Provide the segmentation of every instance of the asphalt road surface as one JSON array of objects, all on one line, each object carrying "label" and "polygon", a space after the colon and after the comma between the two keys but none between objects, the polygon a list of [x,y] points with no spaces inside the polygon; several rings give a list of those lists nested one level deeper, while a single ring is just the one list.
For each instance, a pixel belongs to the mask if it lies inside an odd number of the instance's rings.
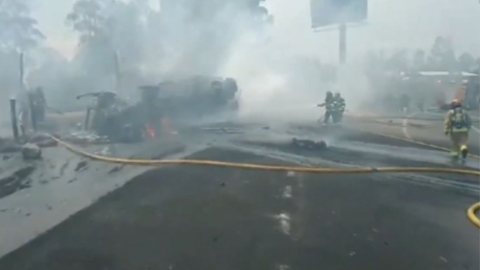
[{"label": "asphalt road surface", "polygon": [[[381,133],[407,139],[418,141],[443,147],[449,149],[451,144],[448,136],[444,135],[444,128],[443,124],[445,113],[417,112],[413,113],[394,115],[387,117],[376,117],[371,115],[364,119],[351,118],[347,120],[350,126],[366,131],[371,131],[377,133]],[[475,115],[471,115],[473,124],[469,134],[469,147],[470,153],[480,156],[480,116]]]},{"label": "asphalt road surface", "polygon": [[[476,177],[435,174],[382,174],[334,175],[260,171],[194,166],[170,166],[144,172],[42,234],[0,259],[0,269],[18,270],[57,269],[89,270],[122,269],[382,269],[478,269],[480,252],[479,231],[466,217],[466,209],[478,200],[479,183]],[[464,165],[451,163],[447,153],[368,133],[356,131],[356,127],[368,127],[368,131],[397,132],[398,127],[377,123],[361,124],[319,128],[312,126],[296,126],[283,133],[274,127],[241,129],[245,132],[219,134],[195,133],[196,145],[205,145],[204,149],[194,153],[190,158],[252,163],[334,167],[371,166],[396,166],[469,167],[478,170],[478,161],[471,161]],[[295,147],[289,143],[292,137],[327,141],[329,148],[317,151]]]}]

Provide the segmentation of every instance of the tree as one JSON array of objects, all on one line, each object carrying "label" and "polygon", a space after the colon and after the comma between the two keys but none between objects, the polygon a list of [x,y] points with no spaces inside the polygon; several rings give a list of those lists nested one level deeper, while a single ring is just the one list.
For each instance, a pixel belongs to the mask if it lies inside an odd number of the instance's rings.
[{"label": "tree", "polygon": [[[146,34],[147,29],[152,23],[151,11],[146,2],[146,0],[134,0],[127,3],[123,2],[119,2],[115,4],[107,21],[111,37],[110,37],[112,45],[121,56],[122,64],[130,66],[127,68],[134,68],[143,62],[143,49],[145,43],[151,43],[152,41],[151,37]],[[160,33],[152,31],[151,33],[158,36]]]},{"label": "tree", "polygon": [[464,71],[469,72],[475,69],[476,65],[476,62],[474,58],[471,54],[467,53],[462,53],[458,58],[458,64],[461,71]]},{"label": "tree", "polygon": [[457,69],[457,63],[451,41],[442,37],[437,37],[432,47],[431,52],[431,59],[434,66],[431,68],[438,70],[446,70],[448,71]]},{"label": "tree", "polygon": [[413,60],[412,65],[413,70],[419,71],[425,68],[426,64],[426,58],[425,60],[426,55],[425,51],[421,50],[416,50],[413,56]]},{"label": "tree", "polygon": [[[158,28],[147,35],[147,31],[152,21],[153,12],[148,5],[148,0],[132,0],[128,1],[118,0],[77,0],[66,20],[67,25],[78,34],[79,44],[77,53],[72,63],[75,69],[80,70],[87,79],[95,82],[100,88],[102,84],[106,87],[112,87],[122,73],[128,72],[132,75],[141,73],[141,69],[146,60],[150,60],[144,49],[153,40],[152,35],[159,35]],[[158,46],[152,48],[159,50]],[[154,64],[158,65],[158,61]]]},{"label": "tree", "polygon": [[45,37],[37,27],[37,21],[30,16],[30,9],[28,5],[28,0],[0,0],[0,49],[7,51],[24,51],[32,48],[38,45]]},{"label": "tree", "polygon": [[407,52],[406,50],[402,50],[393,54],[387,62],[387,68],[392,71],[407,71],[409,67],[409,62]]},{"label": "tree", "polygon": [[108,40],[107,17],[107,10],[115,3],[114,0],[78,0],[74,5],[71,13],[67,17],[67,24],[75,31],[79,33],[80,44],[83,44],[94,41],[99,42],[103,41],[104,42]]},{"label": "tree", "polygon": [[67,17],[67,24],[75,31],[79,34],[80,45],[85,46],[89,44],[97,46],[108,46],[115,50],[131,50],[127,53],[131,55],[133,47],[139,47],[134,43],[139,42],[143,33],[143,24],[148,24],[149,9],[147,0],[115,1],[117,0],[78,0],[75,4],[72,11]]}]

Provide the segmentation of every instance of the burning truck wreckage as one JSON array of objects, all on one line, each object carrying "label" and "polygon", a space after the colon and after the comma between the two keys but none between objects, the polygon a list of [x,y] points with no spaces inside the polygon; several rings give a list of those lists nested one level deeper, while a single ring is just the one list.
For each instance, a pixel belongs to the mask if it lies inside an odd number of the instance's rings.
[{"label": "burning truck wreckage", "polygon": [[[113,91],[91,92],[77,96],[76,99],[91,99],[92,106],[88,106],[83,113],[75,114],[74,119],[69,119],[68,124],[60,127],[56,121],[58,117],[49,118],[41,115],[31,100],[29,111],[30,121],[24,121],[31,124],[30,132],[26,132],[26,127],[15,118],[17,114],[12,111],[13,139],[2,139],[0,147],[0,153],[9,153],[20,152],[24,159],[41,159],[41,148],[58,146],[58,139],[78,145],[128,143],[138,143],[149,139],[153,139],[160,135],[173,135],[178,134],[174,127],[177,122],[180,126],[193,125],[199,122],[213,122],[205,119],[213,119],[217,116],[227,117],[233,123],[238,112],[239,106],[238,94],[239,90],[236,79],[206,76],[195,76],[188,78],[163,82],[156,85],[146,85],[138,87],[138,100],[135,104],[131,104]],[[293,137],[291,142],[293,146],[310,149],[323,149],[327,147],[324,140],[317,141],[300,139]],[[238,133],[235,128],[218,126],[214,127],[205,127],[202,129],[223,133]],[[63,116],[62,112],[54,111],[58,115]],[[262,128],[268,129],[268,126]]]},{"label": "burning truck wreckage", "polygon": [[[13,132],[14,136],[13,140],[2,139],[0,153],[19,152],[28,152],[27,149],[33,149],[35,144],[41,147],[47,147],[56,145],[56,141],[51,137],[58,137],[73,143],[84,144],[134,143],[143,141],[147,138],[153,138],[171,128],[170,121],[198,121],[203,118],[217,114],[227,114],[234,115],[238,109],[238,101],[235,96],[238,90],[237,83],[234,79],[230,78],[225,79],[205,76],[197,76],[181,80],[163,82],[157,85],[138,86],[138,103],[130,104],[124,99],[112,91],[96,92],[87,93],[77,96],[77,100],[90,98],[93,105],[86,108],[84,113],[77,113],[69,122],[70,126],[63,126],[63,130],[58,130],[59,124],[54,122],[57,118],[40,120],[38,111],[32,105],[28,111],[31,118],[24,122],[31,123],[33,132],[27,133],[24,126],[18,121],[16,113],[12,113]],[[36,147],[37,155],[24,155],[29,158],[38,158],[40,149]],[[63,113],[57,112],[61,118]],[[53,136],[48,133],[55,133]],[[15,108],[15,104],[10,104]]]},{"label": "burning truck wreckage", "polygon": [[235,97],[238,90],[236,81],[230,78],[224,79],[198,76],[173,82],[169,81],[155,85],[143,86],[139,87],[140,102],[130,105],[112,92],[89,93],[76,98],[81,98],[90,96],[96,98],[95,107],[87,109],[84,125],[85,130],[92,129],[98,135],[116,142],[137,142],[147,138],[152,138],[169,128],[169,122],[189,118],[193,120],[217,113],[235,112],[238,108],[238,102]]},{"label": "burning truck wreckage", "polygon": [[[0,154],[20,152],[24,159],[41,159],[41,148],[58,146],[60,140],[81,146],[92,145],[125,144],[138,143],[157,138],[159,136],[169,136],[179,134],[175,127],[199,126],[195,123],[203,122],[202,131],[213,131],[217,133],[242,133],[237,128],[228,126],[234,124],[239,107],[238,93],[239,89],[235,79],[206,76],[194,76],[189,78],[163,82],[156,85],[146,85],[138,87],[137,92],[139,97],[137,103],[131,104],[113,91],[91,92],[77,96],[76,100],[91,99],[92,106],[87,106],[84,113],[77,113],[67,121],[68,125],[56,123],[58,119],[64,117],[63,113],[55,111],[58,116],[51,119],[45,116],[39,117],[41,114],[31,101],[29,111],[30,121],[24,121],[31,124],[30,132],[26,132],[26,127],[15,118],[17,114],[12,111],[13,139],[2,139],[0,147]],[[327,145],[324,140],[299,139],[292,136],[291,145],[295,147],[316,150],[326,149]],[[224,128],[221,122],[208,120],[209,119],[223,119]],[[11,100],[11,105],[15,108],[15,101]],[[268,131],[268,125],[261,128]],[[209,126],[209,121],[214,126]]]}]

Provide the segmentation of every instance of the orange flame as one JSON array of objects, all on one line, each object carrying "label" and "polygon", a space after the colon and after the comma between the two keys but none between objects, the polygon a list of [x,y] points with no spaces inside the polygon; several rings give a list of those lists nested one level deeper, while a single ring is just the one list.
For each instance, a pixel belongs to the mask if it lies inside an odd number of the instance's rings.
[{"label": "orange flame", "polygon": [[156,137],[156,133],[153,127],[149,124],[148,126],[147,124],[146,130],[147,136],[150,138],[154,138]]}]

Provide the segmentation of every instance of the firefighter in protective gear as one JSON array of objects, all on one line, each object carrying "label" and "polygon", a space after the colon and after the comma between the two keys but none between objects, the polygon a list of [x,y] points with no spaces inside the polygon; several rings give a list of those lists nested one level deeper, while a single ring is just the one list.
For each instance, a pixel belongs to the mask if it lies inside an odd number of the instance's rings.
[{"label": "firefighter in protective gear", "polygon": [[326,107],[326,109],[324,117],[324,124],[326,124],[328,123],[331,116],[332,116],[333,110],[334,106],[333,108],[334,99],[333,95],[331,91],[328,91],[326,95],[325,102],[321,104],[317,105],[320,107]]},{"label": "firefighter in protective gear", "polygon": [[453,100],[451,104],[451,108],[447,114],[445,121],[445,134],[450,135],[452,146],[451,154],[453,158],[458,158],[461,153],[463,158],[466,158],[468,154],[468,149],[467,145],[468,141],[468,134],[471,127],[471,119],[468,113],[462,107],[461,102],[457,100]]},{"label": "firefighter in protective gear", "polygon": [[345,112],[345,105],[346,107],[345,100],[341,97],[340,93],[337,92],[334,97],[333,102],[333,107],[332,118],[334,123],[340,123],[343,117],[343,113]]}]

